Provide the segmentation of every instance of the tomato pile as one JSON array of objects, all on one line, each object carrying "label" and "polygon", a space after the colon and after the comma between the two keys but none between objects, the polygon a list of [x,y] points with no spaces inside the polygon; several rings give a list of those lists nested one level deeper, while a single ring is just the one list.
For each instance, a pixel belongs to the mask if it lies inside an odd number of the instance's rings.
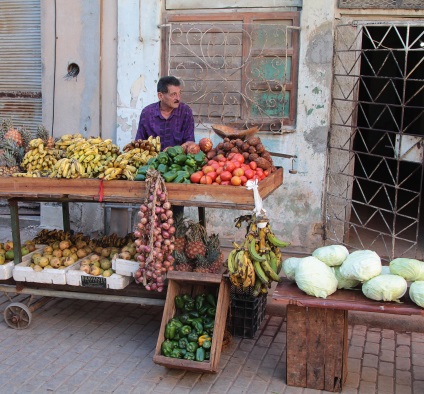
[{"label": "tomato pile", "polygon": [[248,180],[256,180],[260,181],[269,175],[271,171],[260,169],[254,161],[247,164],[243,155],[239,153],[229,153],[227,157],[223,155],[217,155],[216,159],[208,161],[206,165],[203,166],[201,170],[193,173],[190,177],[190,181],[193,183],[216,185],[222,185],[245,186]]}]

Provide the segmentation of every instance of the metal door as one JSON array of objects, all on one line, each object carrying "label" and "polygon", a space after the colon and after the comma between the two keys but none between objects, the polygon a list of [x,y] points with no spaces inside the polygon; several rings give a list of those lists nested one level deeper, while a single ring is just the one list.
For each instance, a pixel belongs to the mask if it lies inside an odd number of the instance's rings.
[{"label": "metal door", "polygon": [[375,250],[384,260],[402,256],[423,258],[419,243],[423,163],[424,114],[424,24],[413,22],[386,22],[343,23],[336,27],[331,129],[329,137],[325,210],[325,237],[328,243],[341,243],[353,248]]}]

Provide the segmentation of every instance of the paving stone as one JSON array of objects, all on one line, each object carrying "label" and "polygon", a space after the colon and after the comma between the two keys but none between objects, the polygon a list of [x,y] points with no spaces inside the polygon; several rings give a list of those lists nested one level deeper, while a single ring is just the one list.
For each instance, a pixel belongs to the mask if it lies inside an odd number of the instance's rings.
[{"label": "paving stone", "polygon": [[348,369],[349,373],[354,372],[359,373],[361,369],[362,363],[360,359],[356,359],[352,358],[353,359],[348,359]]},{"label": "paving stone", "polygon": [[398,394],[412,394],[412,390],[411,386],[407,385],[396,384],[395,387],[395,393]]},{"label": "paving stone", "polygon": [[390,393],[394,393],[394,381],[393,377],[387,376],[379,375],[377,380],[378,390],[379,393],[389,394]]},{"label": "paving stone", "polygon": [[363,360],[362,363],[363,366],[377,368],[378,366],[379,361],[378,356],[370,354],[364,354]]},{"label": "paving stone", "polygon": [[405,385],[410,386],[412,381],[412,379],[411,372],[409,371],[396,370],[395,376],[395,380],[397,384],[401,385]]},{"label": "paving stone", "polygon": [[411,342],[411,337],[409,334],[401,333],[397,333],[396,335],[396,339],[397,345],[407,345],[409,346]]},{"label": "paving stone", "polygon": [[350,344],[352,346],[356,346],[363,347],[365,342],[365,337],[363,336],[357,335],[353,335],[351,339]]},{"label": "paving stone", "polygon": [[397,346],[395,351],[395,355],[399,357],[410,357],[411,352],[409,346],[401,345],[399,346]]},{"label": "paving stone", "polygon": [[413,341],[411,347],[413,355],[414,354],[419,354],[424,355],[424,342],[419,342]]},{"label": "paving stone", "polygon": [[388,339],[394,339],[395,337],[395,331],[387,329],[383,329],[382,333],[382,337]]},{"label": "paving stone", "polygon": [[364,352],[364,353],[375,354],[373,355],[378,355],[380,351],[380,345],[381,344],[368,341],[365,343]]},{"label": "paving stone", "polygon": [[361,381],[374,382],[375,384],[377,377],[377,368],[363,367],[361,373]]},{"label": "paving stone", "polygon": [[382,361],[390,362],[394,362],[395,358],[395,352],[392,350],[383,350],[385,349],[381,350],[381,351],[379,359]]},{"label": "paving stone", "polygon": [[376,383],[365,381],[361,381],[358,392],[361,394],[376,394]]},{"label": "paving stone", "polygon": [[343,387],[344,388],[355,388],[355,389],[359,387],[361,375],[359,373],[353,372],[349,372],[346,381]]},{"label": "paving stone", "polygon": [[363,353],[363,348],[359,346],[349,346],[348,352],[348,356],[349,358],[353,358],[362,359]]},{"label": "paving stone", "polygon": [[417,342],[424,343],[424,333],[418,333],[414,332],[410,334],[412,335],[411,336],[412,342]]},{"label": "paving stone", "polygon": [[380,362],[378,368],[378,373],[381,375],[392,377],[394,376],[394,363]]},{"label": "paving stone", "polygon": [[381,339],[381,332],[379,331],[376,332],[368,330],[366,337],[366,341],[368,342],[379,343]]},{"label": "paving stone", "polygon": [[410,358],[406,357],[396,357],[396,369],[401,370],[410,370],[411,366],[411,362]]}]

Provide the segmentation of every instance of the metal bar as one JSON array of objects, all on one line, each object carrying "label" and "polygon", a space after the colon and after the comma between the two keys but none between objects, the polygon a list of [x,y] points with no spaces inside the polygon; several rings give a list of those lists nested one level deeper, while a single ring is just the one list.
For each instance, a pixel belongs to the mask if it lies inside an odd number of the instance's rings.
[{"label": "metal bar", "polygon": [[297,158],[297,156],[296,155],[292,155],[280,153],[273,152],[269,152],[270,155],[273,156],[285,158],[291,159],[293,158]]},{"label": "metal bar", "polygon": [[69,206],[69,202],[62,202],[62,207],[63,223],[63,227],[65,232],[70,232],[70,221]]},{"label": "metal bar", "polygon": [[22,254],[20,244],[21,246],[20,233],[19,217],[18,206],[18,201],[11,199],[7,202],[9,202],[9,206],[11,217],[12,240],[14,247],[14,264],[16,265],[20,263],[22,259]]},{"label": "metal bar", "polygon": [[200,224],[206,228],[206,221],[205,208],[203,207],[198,207],[198,215]]},{"label": "metal bar", "polygon": [[0,291],[7,293],[8,292],[19,294],[37,295],[38,296],[53,297],[85,300],[98,301],[117,302],[144,305],[163,306],[166,300],[160,299],[144,298],[140,297],[122,296],[76,292],[60,291],[56,290],[23,288],[18,290],[15,286],[7,285],[0,285]]},{"label": "metal bar", "polygon": [[33,312],[37,310],[49,302],[52,301],[52,298],[48,297],[42,297],[42,298],[38,300],[32,304],[28,305],[31,312]]}]

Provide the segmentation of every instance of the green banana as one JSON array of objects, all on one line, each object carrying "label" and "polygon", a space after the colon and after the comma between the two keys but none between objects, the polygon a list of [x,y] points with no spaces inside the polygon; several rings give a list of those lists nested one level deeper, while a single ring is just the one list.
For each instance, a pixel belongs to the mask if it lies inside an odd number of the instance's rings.
[{"label": "green banana", "polygon": [[272,269],[270,265],[267,260],[265,261],[261,261],[260,264],[265,274],[272,280],[277,282],[281,282],[282,280]]},{"label": "green banana", "polygon": [[267,284],[268,284],[269,279],[268,278],[263,270],[259,261],[254,261],[253,263],[255,271],[256,276],[262,283]]},{"label": "green banana", "polygon": [[268,260],[269,264],[274,272],[277,273],[277,258],[274,252],[271,250],[268,255]]},{"label": "green banana", "polygon": [[248,250],[250,255],[254,261],[265,261],[266,259],[266,257],[258,254],[255,248],[256,244],[256,240],[253,238],[248,245]]},{"label": "green banana", "polygon": [[255,283],[253,292],[253,296],[256,297],[260,294],[262,287],[262,281],[260,280],[256,280]]},{"label": "green banana", "polygon": [[230,274],[233,274],[235,271],[235,256],[237,252],[237,249],[233,249],[229,254],[227,261],[228,269]]},{"label": "green banana", "polygon": [[275,235],[275,234],[270,231],[267,234],[267,240],[273,245],[282,248],[289,246],[291,244],[288,242],[286,242],[278,239]]}]

